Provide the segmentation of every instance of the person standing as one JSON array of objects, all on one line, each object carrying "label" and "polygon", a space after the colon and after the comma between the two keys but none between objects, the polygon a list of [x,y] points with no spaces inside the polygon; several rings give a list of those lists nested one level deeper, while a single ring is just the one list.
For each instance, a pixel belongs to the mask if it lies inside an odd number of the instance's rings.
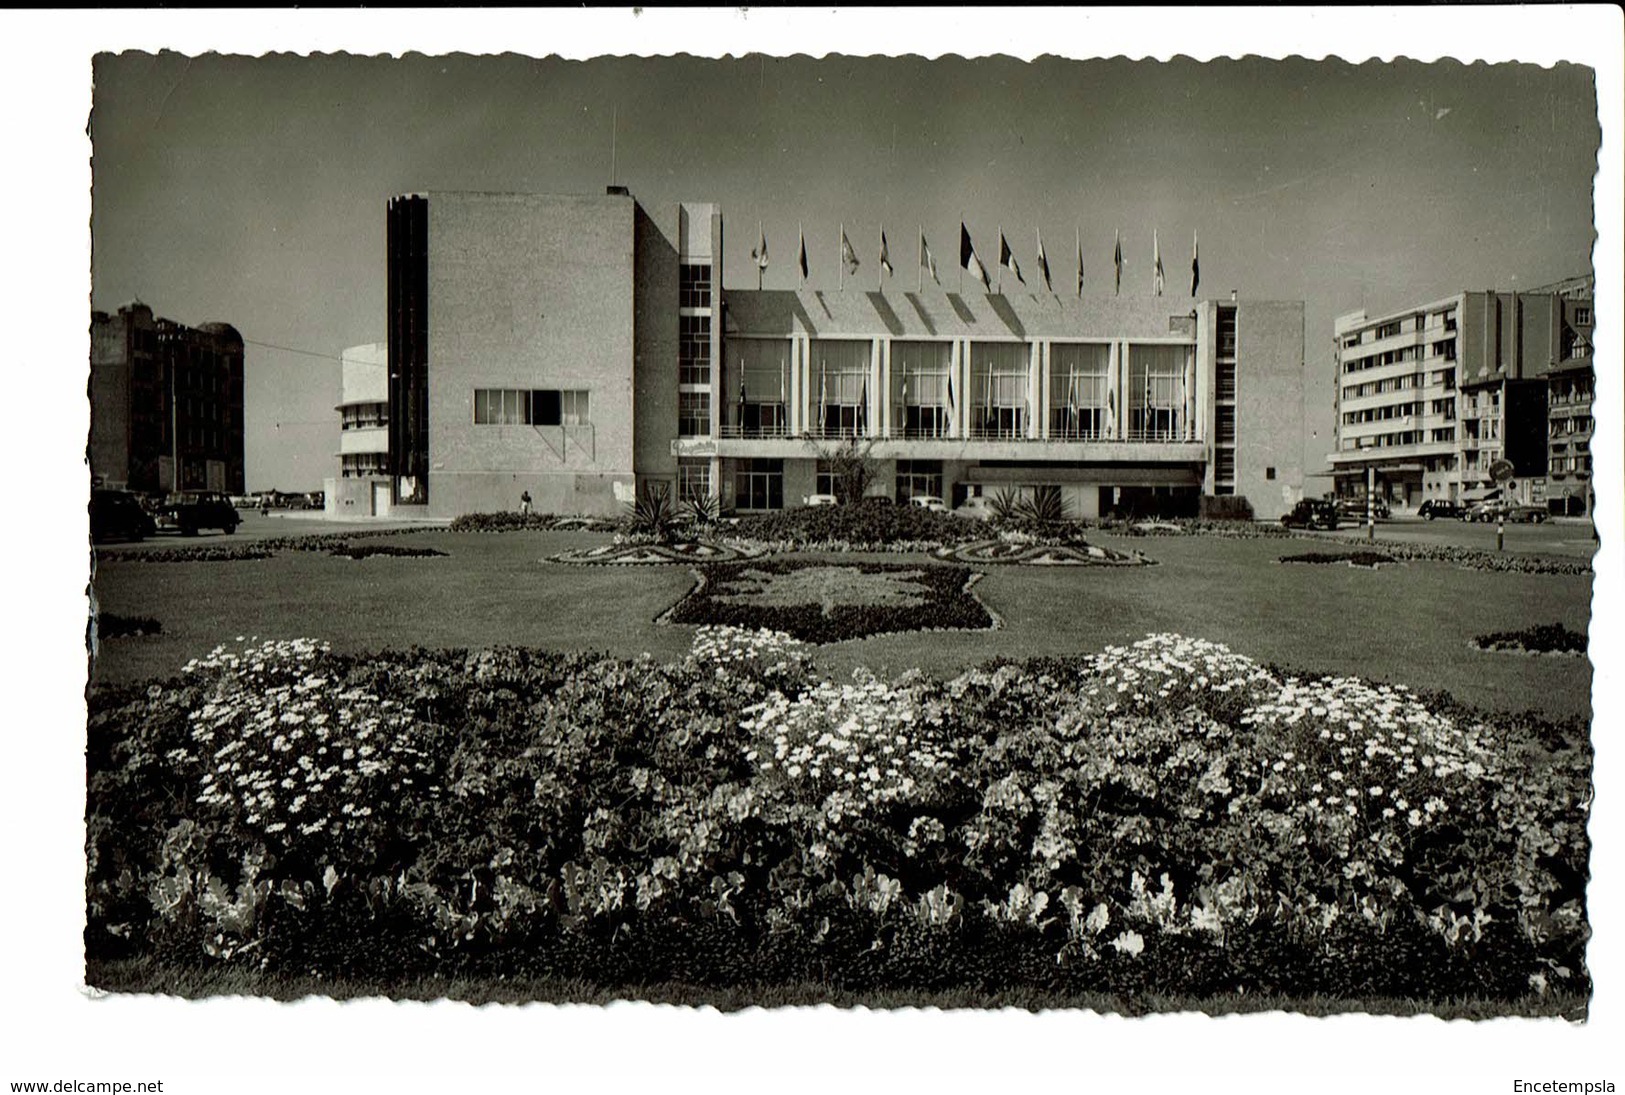
[{"label": "person standing", "polygon": [[520,511],[522,515],[529,515],[532,511],[532,500],[528,490],[521,493],[520,506]]}]

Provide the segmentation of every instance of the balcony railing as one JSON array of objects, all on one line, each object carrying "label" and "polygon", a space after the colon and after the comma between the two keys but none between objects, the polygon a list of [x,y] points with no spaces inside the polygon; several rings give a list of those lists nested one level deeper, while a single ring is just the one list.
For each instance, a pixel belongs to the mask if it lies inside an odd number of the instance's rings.
[{"label": "balcony railing", "polygon": [[[1117,437],[1100,430],[1072,430],[1052,429],[1043,437],[1029,437],[1023,432],[993,428],[972,428],[969,436],[955,436],[945,429],[939,431],[894,428],[890,431],[854,429],[808,429],[793,433],[784,428],[743,427],[727,422],[720,427],[717,438],[732,440],[848,440],[853,439],[894,440],[989,441],[1025,443],[1082,442],[1102,444],[1152,443],[1200,443],[1200,438],[1187,436],[1180,430],[1129,430]],[[681,435],[683,440],[704,440],[706,435]],[[1236,444],[1232,436],[1225,444]]]}]

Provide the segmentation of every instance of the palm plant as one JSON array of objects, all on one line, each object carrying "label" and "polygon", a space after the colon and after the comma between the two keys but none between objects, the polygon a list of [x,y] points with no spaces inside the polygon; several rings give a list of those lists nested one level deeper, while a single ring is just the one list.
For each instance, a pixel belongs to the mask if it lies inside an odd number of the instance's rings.
[{"label": "palm plant", "polygon": [[668,484],[656,481],[646,481],[639,490],[635,501],[628,504],[626,523],[627,531],[635,535],[651,536],[661,543],[670,543],[674,538],[679,525],[678,513]]},{"label": "palm plant", "polygon": [[1010,488],[1002,488],[989,498],[988,506],[995,520],[1001,523],[1008,523],[1022,514],[1022,499],[1018,492]]},{"label": "palm plant", "polygon": [[721,516],[721,499],[716,495],[707,492],[696,494],[683,503],[682,510],[684,518],[696,527],[709,528],[717,523]]},{"label": "palm plant", "polygon": [[1018,504],[1018,514],[1023,518],[1042,525],[1050,525],[1062,523],[1069,519],[1069,507],[1059,487],[1052,485],[1036,486],[1030,496],[1022,498]]}]

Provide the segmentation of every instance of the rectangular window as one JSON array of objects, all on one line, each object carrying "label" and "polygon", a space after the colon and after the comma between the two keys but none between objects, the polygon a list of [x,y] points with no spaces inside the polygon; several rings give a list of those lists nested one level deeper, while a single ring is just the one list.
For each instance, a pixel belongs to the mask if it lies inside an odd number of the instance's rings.
[{"label": "rectangular window", "polygon": [[1235,478],[1235,451],[1228,449],[1217,449],[1215,453],[1215,479],[1222,482],[1232,482]]},{"label": "rectangular window", "polygon": [[[1220,445],[1234,445],[1236,441],[1236,409],[1232,406],[1217,406],[1215,410],[1215,417],[1216,443]],[[1352,423],[1353,414],[1345,416],[1346,421]]]},{"label": "rectangular window", "polygon": [[1181,345],[1130,345],[1129,350],[1129,440],[1172,441],[1181,438],[1186,424],[1184,409],[1187,378],[1194,364],[1194,347]]},{"label": "rectangular window", "polygon": [[1097,439],[1106,436],[1110,348],[1105,345],[1082,345],[1054,344],[1051,351],[1050,437],[1068,439]]},{"label": "rectangular window", "polygon": [[918,460],[898,460],[896,470],[896,501],[901,505],[916,496],[943,498],[943,469],[941,461]]},{"label": "rectangular window", "polygon": [[710,264],[683,263],[680,267],[679,296],[679,306],[683,308],[711,308],[712,268]]},{"label": "rectangular window", "polygon": [[788,432],[788,370],[791,348],[790,341],[758,339],[742,339],[728,342],[725,347],[723,372],[726,403],[724,410],[730,432],[746,437],[785,436]]},{"label": "rectangular window", "polygon": [[1582,326],[1592,324],[1591,308],[1587,307],[1576,307],[1574,314],[1574,324]]},{"label": "rectangular window", "polygon": [[836,496],[836,478],[827,460],[817,460],[815,467],[815,493],[832,497]]},{"label": "rectangular window", "polygon": [[710,350],[711,316],[679,316],[679,337],[678,356],[680,384],[705,385],[710,383]]},{"label": "rectangular window", "polygon": [[872,344],[865,340],[815,340],[811,342],[810,374],[816,410],[815,421],[818,432],[827,437],[868,436],[870,429],[869,402],[880,394],[868,391]]},{"label": "rectangular window", "polygon": [[476,389],[474,393],[474,422],[478,425],[580,426],[591,423],[588,411],[589,392],[577,390],[548,390]]},{"label": "rectangular window", "polygon": [[1398,335],[1402,332],[1402,323],[1397,321],[1384,324],[1378,327],[1375,338],[1381,339]]},{"label": "rectangular window", "polygon": [[[1235,359],[1237,352],[1237,308],[1220,306],[1217,315],[1217,355],[1220,360]],[[1360,337],[1357,333],[1352,339],[1357,343]]]},{"label": "rectangular window", "polygon": [[947,394],[951,357],[951,344],[946,342],[894,342],[891,351],[891,368],[894,386],[894,430],[900,425],[903,436],[913,438],[933,438],[947,436],[949,422]]},{"label": "rectangular window", "polygon": [[678,503],[699,501],[712,495],[710,460],[705,458],[678,458]]},{"label": "rectangular window", "polygon": [[742,510],[779,510],[783,508],[783,461],[779,459],[749,459],[739,461],[735,476],[735,506]]},{"label": "rectangular window", "polygon": [[710,394],[706,392],[678,392],[678,433],[680,437],[707,437],[711,434],[710,417]]},{"label": "rectangular window", "polygon": [[969,399],[972,410],[972,436],[987,438],[1017,438],[1026,436],[1028,405],[1028,369],[1031,351],[1026,343],[971,343],[972,360]]}]

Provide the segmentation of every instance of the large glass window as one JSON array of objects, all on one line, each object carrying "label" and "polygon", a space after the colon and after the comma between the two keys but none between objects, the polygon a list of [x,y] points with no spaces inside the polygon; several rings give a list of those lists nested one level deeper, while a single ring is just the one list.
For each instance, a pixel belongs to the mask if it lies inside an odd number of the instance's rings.
[{"label": "large glass window", "polygon": [[901,505],[916,496],[943,498],[943,467],[941,461],[918,460],[898,460],[896,468],[896,501]]},{"label": "large glass window", "polygon": [[380,427],[388,424],[388,404],[380,402],[345,405],[342,409],[342,429],[347,430],[354,429]]},{"label": "large glass window", "polygon": [[814,393],[818,430],[824,436],[835,437],[867,436],[870,428],[869,403],[869,375],[871,360],[871,342],[852,340],[814,340],[811,344],[811,380],[816,387]]},{"label": "large glass window", "polygon": [[735,506],[742,510],[778,510],[783,508],[783,461],[778,459],[746,459],[738,462],[735,475]]},{"label": "large glass window", "polygon": [[948,380],[952,357],[950,342],[893,342],[891,349],[891,369],[894,393],[894,431],[911,438],[933,438],[948,436],[950,416],[948,393]]},{"label": "large glass window", "polygon": [[1169,441],[1182,439],[1185,427],[1185,397],[1187,377],[1194,362],[1194,348],[1186,345],[1150,345],[1136,344],[1129,347],[1129,440]]},{"label": "large glass window", "polygon": [[972,410],[972,436],[991,438],[1016,438],[1026,436],[1026,425],[1030,413],[1028,385],[1029,347],[1024,343],[971,343],[972,365],[969,399]]},{"label": "large glass window", "polygon": [[388,458],[386,453],[360,453],[358,454],[343,454],[341,458],[341,473],[344,478],[388,475]]},{"label": "large glass window", "polygon": [[783,436],[788,433],[787,394],[791,343],[785,340],[741,339],[728,342],[724,355],[724,376],[731,402],[728,412],[729,425],[743,436]]},{"label": "large glass window", "polygon": [[1108,408],[1108,379],[1110,348],[1106,345],[1053,344],[1051,348],[1050,415],[1049,432],[1050,438],[1071,439],[1097,439],[1107,436]]}]

